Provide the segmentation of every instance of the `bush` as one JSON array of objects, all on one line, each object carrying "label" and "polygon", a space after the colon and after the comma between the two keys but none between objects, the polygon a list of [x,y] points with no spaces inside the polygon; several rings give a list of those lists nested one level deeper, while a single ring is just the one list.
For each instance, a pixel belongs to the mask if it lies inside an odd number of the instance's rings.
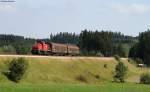
[{"label": "bush", "polygon": [[134,58],[135,62],[138,64],[144,64],[143,60],[139,58]]},{"label": "bush", "polygon": [[98,75],[93,76],[97,79],[100,79],[100,76]]},{"label": "bush", "polygon": [[104,56],[101,52],[97,52],[99,53],[96,53],[96,56],[100,57],[104,57]]},{"label": "bush", "polygon": [[121,61],[121,60],[120,56],[116,55],[114,57],[117,61]]},{"label": "bush", "polygon": [[1,47],[0,48],[0,53],[3,54],[16,54],[16,51],[14,47],[10,45],[6,46],[8,45]]},{"label": "bush", "polygon": [[128,61],[129,63],[135,65],[133,66],[137,66],[138,65],[136,61],[132,58],[129,58]]},{"label": "bush", "polygon": [[[130,58],[129,57],[128,62],[136,66],[141,67],[146,67],[146,66],[143,61],[142,59],[138,58]],[[139,66],[139,64],[142,64],[142,66]]]},{"label": "bush", "polygon": [[85,76],[84,75],[80,75],[76,77],[77,80],[83,82],[87,82],[87,80]]},{"label": "bush", "polygon": [[17,58],[19,59],[14,59],[10,61],[12,62],[9,62],[8,67],[8,72],[5,73],[5,74],[9,80],[16,82],[16,83],[20,81],[25,73],[28,67],[28,65],[27,61],[23,58]]},{"label": "bush", "polygon": [[15,46],[16,52],[17,54],[21,54],[26,55],[27,54],[31,51],[29,46],[26,46],[22,44],[21,45],[17,45]]},{"label": "bush", "polygon": [[114,81],[117,82],[121,82],[121,83],[125,82],[125,76],[127,73],[127,67],[125,66],[123,62],[119,62],[116,66],[115,70]]},{"label": "bush", "polygon": [[104,64],[104,68],[108,68],[108,65],[106,64]]},{"label": "bush", "polygon": [[150,84],[150,74],[146,73],[144,75],[143,73],[140,77],[140,83],[145,84]]}]

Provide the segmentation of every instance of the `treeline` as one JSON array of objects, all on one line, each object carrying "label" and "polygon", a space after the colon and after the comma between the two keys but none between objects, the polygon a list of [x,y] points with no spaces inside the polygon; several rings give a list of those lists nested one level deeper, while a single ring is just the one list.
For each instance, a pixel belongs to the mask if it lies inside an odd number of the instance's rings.
[{"label": "treeline", "polygon": [[80,46],[83,52],[84,51],[86,53],[96,55],[110,56],[119,55],[121,57],[127,57],[128,55],[129,50],[132,45],[137,42],[136,39],[136,38],[130,36],[126,36],[120,33],[107,31],[89,31],[85,30],[81,32],[80,37]]},{"label": "treeline", "polygon": [[145,32],[140,33],[139,38],[139,42],[134,45],[131,49],[129,53],[129,57],[134,59],[135,60],[139,63],[143,63],[150,66],[150,30],[149,29]]},{"label": "treeline", "polygon": [[[94,55],[101,56],[111,56],[118,55],[122,57],[127,57],[130,47],[137,42],[136,38],[130,36],[126,36],[122,34],[119,32],[101,31],[84,30],[79,34],[65,32],[61,32],[56,34],[51,34],[49,39],[40,39],[48,42],[50,42],[48,41],[59,43],[64,43],[75,44],[79,46],[81,51],[82,56],[83,55],[87,55],[96,56]],[[22,37],[24,36],[6,35],[0,35],[0,53],[7,54],[29,54],[31,50],[32,45],[35,41],[37,39],[32,39]]]},{"label": "treeline", "polygon": [[10,35],[6,35],[2,34],[4,35],[0,35],[0,54],[26,54],[30,53],[32,45],[35,41],[35,39],[25,38],[22,36]]},{"label": "treeline", "polygon": [[64,43],[77,44],[75,45],[79,44],[79,35],[75,34],[75,33],[62,32],[55,34],[51,34],[50,37],[50,41],[58,43]]},{"label": "treeline", "polygon": [[126,36],[122,34],[119,32],[102,31],[97,31],[87,30],[85,29],[79,34],[64,32],[57,33],[56,35],[52,35],[51,33],[50,39],[52,42],[65,43],[75,44],[79,46],[81,51],[81,54],[84,55],[89,55],[96,56],[94,55],[101,56],[109,56],[118,55],[122,57],[127,57],[128,55],[129,50],[134,44],[138,42],[137,38],[130,36]]},{"label": "treeline", "polygon": [[[126,36],[122,34],[119,32],[100,31],[98,31],[84,30],[79,34],[65,32],[61,32],[56,34],[52,34],[51,33],[50,38],[44,39],[40,39],[48,42],[52,41],[50,42],[63,43],[74,44],[79,46],[81,51],[81,55],[85,55],[96,56],[94,55],[101,56],[109,56],[118,55],[122,57],[127,57],[130,47],[132,47],[136,42],[137,44],[137,39],[131,36]],[[22,37],[24,36],[8,35],[0,35],[0,54],[30,54],[31,48],[33,44],[37,39],[33,39]]]}]

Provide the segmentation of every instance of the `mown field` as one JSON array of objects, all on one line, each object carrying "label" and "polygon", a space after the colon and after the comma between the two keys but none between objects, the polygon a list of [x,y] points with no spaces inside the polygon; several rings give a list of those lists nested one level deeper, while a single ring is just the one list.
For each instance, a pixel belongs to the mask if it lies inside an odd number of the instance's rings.
[{"label": "mown field", "polygon": [[150,86],[146,85],[134,84],[110,84],[112,83],[108,84],[91,85],[79,84],[69,84],[71,85],[67,84],[23,84],[19,85],[13,84],[4,84],[0,85],[0,92],[149,92],[150,90]]},{"label": "mown field", "polygon": [[[113,58],[107,58],[87,57],[40,57],[36,56],[32,57],[25,57],[25,58],[29,63],[29,67],[25,75],[18,85],[8,80],[2,73],[2,72],[7,70],[7,67],[8,61],[14,58],[14,56],[1,56],[0,59],[0,92],[111,92],[149,92],[150,88],[150,86],[148,85],[136,84],[139,82],[139,78],[140,74],[147,72],[150,72],[150,69],[146,68],[138,68],[134,65],[130,63],[129,63],[127,59],[122,59],[122,60],[128,68],[128,73],[126,79],[128,83],[124,84],[112,84],[113,76],[115,68],[116,63],[118,62]],[[80,78],[80,77],[84,78],[84,80]],[[17,57],[19,56],[15,56],[15,58]]]}]

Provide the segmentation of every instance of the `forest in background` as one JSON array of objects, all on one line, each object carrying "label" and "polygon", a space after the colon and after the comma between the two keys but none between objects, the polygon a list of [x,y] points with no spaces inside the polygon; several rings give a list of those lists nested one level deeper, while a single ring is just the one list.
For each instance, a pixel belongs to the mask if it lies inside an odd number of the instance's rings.
[{"label": "forest in background", "polygon": [[35,41],[35,39],[27,38],[26,38],[22,36],[11,35],[1,34],[0,37],[0,54],[30,54],[30,52],[32,45]]},{"label": "forest in background", "polygon": [[127,51],[124,53],[120,53],[120,56],[125,57],[127,57],[127,54],[130,48],[138,41],[137,38],[130,36],[126,36],[123,34],[119,32],[98,31],[85,30],[84,30],[79,34],[65,32],[61,32],[56,34],[50,34],[50,37],[45,39],[42,39],[26,38],[22,36],[11,35],[7,35],[1,34],[0,37],[0,54],[30,54],[31,48],[35,41],[38,40],[42,40],[46,42],[49,42],[64,43],[77,45],[79,46],[81,50],[81,54],[88,55],[92,55],[92,56],[100,54],[106,56],[111,56],[114,54],[119,54],[123,48]]},{"label": "forest in background", "polygon": [[139,33],[139,36],[135,37],[125,35],[120,32],[114,32],[102,30],[101,31],[95,30],[97,31],[89,30],[85,29],[79,34],[65,32],[61,32],[56,34],[50,34],[50,37],[45,39],[38,39],[30,38],[26,38],[22,36],[11,35],[7,35],[1,34],[0,37],[0,54],[31,54],[31,50],[32,46],[36,40],[42,40],[46,42],[52,42],[61,43],[74,44],[79,46],[80,48],[80,55],[89,56],[99,56],[103,57],[103,56],[107,57],[111,57],[117,55],[121,57],[127,57],[136,58],[140,58],[139,62],[140,61],[145,61],[146,64],[150,64],[149,62],[150,60],[148,57],[150,54],[149,45],[150,47],[150,39],[149,41],[150,35],[150,30],[148,30],[145,32]]}]

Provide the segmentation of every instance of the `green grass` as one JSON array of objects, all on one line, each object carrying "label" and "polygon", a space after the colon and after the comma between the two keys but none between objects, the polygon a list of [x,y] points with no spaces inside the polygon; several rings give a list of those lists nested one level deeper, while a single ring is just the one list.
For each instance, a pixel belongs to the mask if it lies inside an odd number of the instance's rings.
[{"label": "green grass", "polygon": [[150,86],[146,85],[134,84],[107,84],[91,85],[86,85],[82,84],[78,85],[72,84],[68,85],[70,84],[39,84],[41,85],[36,84],[32,85],[34,84],[23,84],[19,85],[15,84],[2,84],[4,85],[0,85],[0,92],[149,92],[150,90]]}]

